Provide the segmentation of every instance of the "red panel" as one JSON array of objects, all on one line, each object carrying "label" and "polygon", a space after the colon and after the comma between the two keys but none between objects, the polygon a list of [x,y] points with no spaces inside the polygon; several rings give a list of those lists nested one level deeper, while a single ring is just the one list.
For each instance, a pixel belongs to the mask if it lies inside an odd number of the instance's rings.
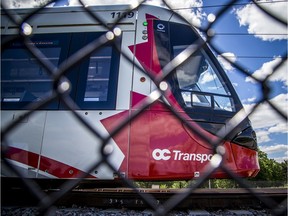
[{"label": "red panel", "polygon": [[[146,110],[131,124],[129,164],[129,177],[135,179],[185,179],[194,177],[194,172],[203,172],[204,167],[212,156],[212,152],[209,148],[199,145],[198,141],[191,138],[191,136],[183,126],[182,122],[177,119],[170,111],[163,106],[161,111],[154,109],[154,106],[158,107],[160,102],[156,102],[151,108],[150,110]],[[161,151],[164,157],[168,157],[168,160],[161,159]],[[214,137],[210,133],[211,139]],[[232,161],[231,157],[229,160]]]},{"label": "red panel", "polygon": [[[145,110],[131,125],[130,142],[129,167],[129,177],[135,179],[148,180],[159,179],[157,180],[190,179],[194,177],[195,172],[202,175],[205,168],[211,158],[213,153],[210,144],[199,137],[189,129],[180,121],[167,109],[160,102],[156,102],[151,106],[149,110]],[[228,169],[241,176],[252,176],[259,168],[257,160],[257,152],[239,146],[226,141],[223,145],[225,149],[225,154],[223,162]],[[192,121],[190,121],[191,126],[200,132],[211,141],[217,137],[204,130]],[[218,170],[210,178],[224,178],[229,177],[222,170]],[[186,120],[187,118],[186,113],[180,113]],[[161,109],[154,109],[154,107],[161,107]]]},{"label": "red panel", "polygon": [[148,97],[147,96],[136,92],[131,92],[131,108],[135,108],[137,106],[141,106],[141,101],[142,103],[144,99]]},{"label": "red panel", "polygon": [[249,149],[239,145],[231,143],[231,146],[232,150],[235,160],[235,162],[239,171],[239,175],[243,176],[244,175],[248,177],[253,177],[257,175],[260,170],[260,168],[258,160],[258,152],[254,150]]},{"label": "red panel", "polygon": [[[150,125],[150,111],[144,111],[132,122],[131,123],[130,141],[129,156],[129,170],[128,177],[131,178],[132,176],[137,178],[142,179],[143,176],[150,176],[149,170],[150,162],[150,154],[149,150],[150,136],[150,130],[151,132]],[[131,111],[134,112],[136,111]]]},{"label": "red panel", "polygon": [[154,35],[153,26],[153,20],[158,19],[152,15],[146,14],[146,18],[148,23],[147,27],[148,41],[143,43],[138,44],[129,46],[129,49],[133,52],[135,56],[142,66],[150,75],[155,76],[161,72],[162,72],[161,66],[159,60],[156,48]]},{"label": "red panel", "polygon": [[[70,166],[59,161],[53,160],[53,159],[42,156],[41,157],[41,161],[39,169],[40,170],[48,173],[59,178],[76,178],[80,176],[81,175],[85,174],[84,172],[76,168]],[[5,156],[9,159],[16,161],[31,167],[38,168],[38,165],[39,155],[25,150],[13,147],[9,147],[9,151],[8,152]],[[88,174],[87,178],[96,178],[93,176]]]},{"label": "red panel", "polygon": [[[112,136],[115,142],[121,150],[125,156],[123,161],[120,167],[120,171],[123,172],[127,173],[128,165],[128,159],[127,159],[129,156],[128,152],[129,144],[128,138],[129,130],[129,124],[130,126],[129,122],[125,127],[120,130],[116,135]],[[105,119],[101,120],[101,122],[109,133],[111,135],[114,130],[119,126],[119,124],[127,119],[129,115],[129,111],[124,111],[122,112],[117,114],[109,117]]]},{"label": "red panel", "polygon": [[205,130],[200,126],[198,124],[191,120],[187,120],[185,117],[186,121],[185,123],[181,123],[183,124],[183,128],[194,142],[196,142],[203,147],[208,149],[212,149],[213,148],[211,144],[206,142],[205,140],[200,137],[202,136],[197,135],[197,132],[207,139],[212,143],[213,141],[217,139],[218,138]]},{"label": "red panel", "polygon": [[[177,119],[171,113],[167,112],[154,112],[150,115],[152,120],[151,124],[150,155],[152,155],[155,149],[167,149],[171,152],[169,153],[170,159],[165,161],[166,160],[154,160],[154,158],[150,156],[151,160],[150,172],[150,176],[155,178],[158,174],[159,175],[164,177],[166,174],[168,178],[182,178],[186,175],[190,176],[190,178],[194,176],[194,172],[198,171],[202,171],[204,166],[208,160],[202,163],[197,161],[197,154],[202,154],[208,155],[212,153],[209,149],[204,148],[198,144],[195,140],[192,140],[183,127],[182,123]],[[193,158],[191,158],[189,154],[191,154]]]},{"label": "red panel", "polygon": [[[74,167],[72,167],[59,161],[57,161],[47,157],[41,156],[41,161],[39,169],[50,174],[59,178],[78,178],[81,176],[86,175],[86,173]],[[93,178],[95,179],[96,177],[89,174],[85,177],[88,178]]]},{"label": "red panel", "polygon": [[24,150],[19,148],[13,147],[9,147],[9,149],[6,154],[5,157],[12,160],[25,164],[32,167],[37,168],[39,159],[39,155],[35,153]]}]

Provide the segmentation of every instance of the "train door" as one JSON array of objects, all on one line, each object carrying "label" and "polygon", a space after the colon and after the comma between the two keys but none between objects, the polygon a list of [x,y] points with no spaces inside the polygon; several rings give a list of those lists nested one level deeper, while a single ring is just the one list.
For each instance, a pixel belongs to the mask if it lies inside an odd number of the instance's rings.
[{"label": "train door", "polygon": [[[101,159],[101,141],[95,134],[84,126],[66,106],[64,101],[60,101],[59,110],[56,112],[52,111],[48,111],[43,140],[43,144],[40,163],[41,177],[76,178],[89,171],[87,178],[113,179],[113,173],[105,166],[96,167],[98,169],[91,170],[92,166],[98,163]],[[116,112],[116,94],[118,85],[119,63],[120,54],[111,42],[94,51],[90,56],[67,72],[67,78],[71,84],[72,89],[69,96],[75,103],[72,107],[76,110],[75,112],[82,118],[103,137],[107,137],[109,135],[101,120],[108,117]],[[70,56],[78,52],[81,48],[105,35],[105,32],[87,32],[85,33],[71,33]],[[114,157],[119,159],[119,161],[123,160],[123,153],[115,148],[112,158]],[[117,145],[111,141],[113,146]],[[120,46],[120,40],[118,45]]]},{"label": "train door", "polygon": [[[139,8],[136,35],[136,42],[129,47],[135,58],[135,64],[143,68],[144,72],[135,67],[133,77],[133,82],[131,100],[131,109],[132,113],[138,110],[139,102],[156,89],[155,83],[151,79],[150,77],[154,77],[161,74],[163,64],[168,63],[170,59],[170,53],[163,49],[163,52],[156,52],[160,47],[156,42],[154,32],[153,22],[159,16],[167,21],[172,13],[162,8],[150,7],[143,6]],[[161,127],[153,128],[156,122],[158,123],[162,121],[157,121],[159,110],[153,105],[141,112],[141,113],[131,124],[130,140],[129,169],[129,177],[137,179],[154,178],[151,174],[153,163],[151,160],[152,153],[151,148],[155,148],[151,134],[159,132],[158,135],[162,136],[164,132]],[[169,46],[169,37],[164,37],[160,39],[164,46]],[[157,175],[161,177],[161,173],[153,173]],[[161,106],[161,102],[157,105]]]}]

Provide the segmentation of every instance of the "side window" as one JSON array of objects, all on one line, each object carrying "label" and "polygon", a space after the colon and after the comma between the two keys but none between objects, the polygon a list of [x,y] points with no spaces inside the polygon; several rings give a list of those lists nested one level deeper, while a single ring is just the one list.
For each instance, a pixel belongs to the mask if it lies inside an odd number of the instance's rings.
[{"label": "side window", "polygon": [[[115,109],[116,103],[116,96],[118,73],[119,68],[120,54],[117,50],[112,44],[106,44],[106,45],[98,49],[94,52],[90,56],[89,60],[84,61],[80,66],[77,78],[78,83],[77,86],[76,98],[76,102],[79,107],[83,109],[90,109],[94,110],[101,109]],[[101,33],[87,33],[87,41],[84,43],[87,44],[101,36]],[[118,40],[116,43],[120,43]]]},{"label": "side window", "polygon": [[108,89],[110,73],[110,69],[112,52],[112,47],[106,47],[94,53],[91,55],[86,80],[86,87],[84,97],[84,101],[107,101],[108,97]]},{"label": "side window", "polygon": [[[11,46],[3,50],[1,54],[1,101],[2,109],[26,109],[28,104],[42,100],[52,94],[53,87],[53,83],[50,76],[41,65],[27,50],[23,43],[15,41]],[[107,45],[97,50],[90,56],[89,60],[84,60],[66,73],[72,84],[72,90],[70,95],[80,108],[85,109],[115,109],[119,59],[120,55],[112,45]],[[32,39],[33,43],[43,54],[46,60],[48,60],[56,67],[68,57],[92,41],[99,37],[104,33],[71,33],[69,34],[53,34],[37,35]],[[59,101],[55,101],[43,109],[66,109]]]},{"label": "side window", "polygon": [[[15,41],[11,46],[3,50],[1,54],[1,100],[3,109],[25,108],[29,103],[42,100],[52,94],[52,81],[49,75],[36,59],[28,52],[22,43]],[[43,37],[36,37],[32,39],[34,45],[45,55],[46,59],[56,66],[60,63],[61,59],[66,56],[67,44],[69,36],[65,35],[55,37],[47,35]],[[56,102],[49,106],[50,109],[58,108],[58,103]]]}]

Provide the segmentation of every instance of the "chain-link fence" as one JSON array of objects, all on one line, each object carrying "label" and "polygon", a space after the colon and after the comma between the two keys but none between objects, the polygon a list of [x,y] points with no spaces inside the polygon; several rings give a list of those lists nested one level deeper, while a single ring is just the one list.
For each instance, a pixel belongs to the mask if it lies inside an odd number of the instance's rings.
[{"label": "chain-link fence", "polygon": [[[151,76],[138,65],[135,65],[141,72],[152,79],[158,88],[154,91],[139,104],[136,112],[134,112],[115,126],[108,136],[104,136],[80,115],[77,111],[80,109],[73,99],[69,95],[71,88],[70,83],[65,78],[70,70],[93,53],[108,43],[115,42],[115,45],[119,52],[121,51],[116,42],[119,35],[120,35],[118,25],[130,12],[137,10],[144,3],[135,1],[127,9],[126,13],[119,14],[119,16],[115,22],[107,24],[101,17],[91,11],[90,8],[85,6],[85,1],[80,0],[81,6],[87,13],[95,23],[102,23],[102,27],[107,33],[83,47],[73,55],[66,59],[65,64],[61,64],[57,67],[43,54],[31,40],[30,36],[33,30],[29,24],[33,19],[37,19],[37,14],[41,12],[48,4],[38,8],[31,9],[31,13],[25,17],[17,15],[17,10],[9,10],[6,8],[5,1],[1,1],[2,13],[5,13],[18,31],[18,33],[8,37],[4,37],[1,44],[3,52],[13,41],[20,40],[24,42],[25,48],[38,62],[47,72],[53,80],[53,92],[43,100],[29,104],[29,109],[24,112],[21,117],[7,123],[1,130],[1,146],[2,166],[6,166],[19,176],[32,193],[39,199],[39,208],[41,213],[53,214],[54,207],[54,203],[70,191],[92,172],[100,166],[104,164],[120,177],[126,185],[137,190],[133,181],[126,178],[111,163],[109,159],[111,152],[110,139],[119,133],[140,116],[143,111],[158,100],[167,101],[167,91],[165,83],[174,72],[175,74],[175,68],[180,65],[194,52],[203,47],[203,43],[195,42],[196,48],[184,51],[184,58],[179,62],[172,61],[163,68],[163,73],[156,76]],[[9,146],[13,145],[7,138],[14,129],[21,126],[21,122],[38,110],[45,108],[58,99],[69,110],[85,128],[95,135],[95,139],[101,140],[101,144],[100,153],[102,157],[96,164],[91,164],[89,171],[82,174],[77,179],[72,181],[68,180],[61,186],[61,190],[48,195],[42,191],[35,180],[24,177],[6,157]],[[252,76],[243,65],[237,64],[224,56],[225,59],[236,68],[245,76],[250,76],[261,86],[262,92],[262,97],[248,114],[242,109],[233,116],[226,124],[226,129],[218,130],[217,135],[218,139],[211,141],[204,135],[199,132],[198,128],[188,123],[189,130],[208,143],[213,147],[213,156],[211,160],[205,168],[205,174],[198,178],[189,185],[189,190],[175,195],[162,205],[158,206],[157,201],[154,197],[148,194],[139,193],[139,196],[154,210],[156,215],[164,215],[175,208],[180,203],[184,200],[196,189],[206,182],[211,174],[220,169],[237,182],[241,186],[246,189],[257,197],[257,193],[255,193],[246,180],[240,178],[227,167],[225,163],[221,163],[225,153],[220,144],[245,119],[257,110],[260,104],[264,102],[273,108],[275,112],[286,121],[287,117],[277,105],[268,100],[272,90],[269,84],[269,78],[273,76],[273,72],[268,75],[263,80]],[[205,28],[199,28],[205,38],[205,42],[218,54],[221,55],[221,49],[213,45],[214,34],[213,29],[220,18],[238,1],[230,1],[221,7],[217,14],[214,14],[217,19],[208,23]],[[272,209],[275,214],[282,214],[287,210],[276,205],[274,201],[262,197],[258,197],[268,208]],[[282,25],[286,28],[288,23],[276,15],[272,14],[265,10],[255,1],[251,1],[255,6],[270,16],[272,20]],[[166,103],[165,106],[172,114],[182,122],[186,122],[185,118],[173,107]],[[122,52],[120,55],[133,65],[134,60],[126,53]],[[273,71],[275,71],[284,64],[287,58],[282,58]],[[181,20],[187,24],[194,25],[178,13]],[[163,5],[171,9],[169,4],[163,1]],[[288,56],[285,52],[283,56]]]}]

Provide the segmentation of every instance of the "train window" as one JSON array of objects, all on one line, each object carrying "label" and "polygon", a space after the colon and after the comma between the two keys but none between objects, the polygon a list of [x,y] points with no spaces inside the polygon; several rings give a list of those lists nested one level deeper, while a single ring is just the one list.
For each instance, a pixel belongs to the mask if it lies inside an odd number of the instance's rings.
[{"label": "train window", "polygon": [[86,82],[86,86],[84,98],[84,101],[107,101],[108,91],[108,87],[110,71],[111,57],[112,51],[111,47],[106,47],[98,51],[91,56],[90,59],[87,76]]},{"label": "train window", "polygon": [[[2,107],[3,109],[16,108],[23,108],[28,104],[34,101],[40,101],[52,94],[52,81],[48,73],[38,61],[27,50],[21,42],[15,40],[10,47],[2,51],[1,62],[1,95]],[[57,66],[62,53],[61,50],[67,48],[64,41],[67,41],[67,35],[59,38],[45,36],[41,38],[37,37],[33,38],[33,43],[43,54],[46,60],[50,61],[53,65]],[[53,109],[58,107],[57,103],[53,103],[48,107]]]},{"label": "train window", "polygon": [[234,104],[233,103],[232,97],[219,96],[215,95],[214,95],[214,108],[218,110],[222,110],[234,112],[236,111],[235,108]]},{"label": "train window", "polygon": [[[51,93],[51,80],[41,65],[39,65],[35,58],[31,56],[27,56],[26,52],[21,49],[16,49],[12,50],[5,51],[2,57],[3,71],[6,71],[2,75],[2,100],[5,102],[30,102],[36,100],[41,100],[47,93]],[[58,58],[55,56],[59,56],[59,48],[49,48],[40,50],[44,53],[56,66],[58,63]],[[17,55],[13,55],[14,52]]]},{"label": "train window", "polygon": [[[94,110],[101,109],[115,109],[116,103],[116,97],[119,62],[120,54],[117,50],[112,44],[108,44],[98,49],[92,53],[88,61],[84,61],[80,68],[77,80],[78,80],[76,96],[76,102],[79,107],[85,109],[90,109]],[[87,40],[85,43],[86,45],[102,34],[100,33],[87,33]],[[116,43],[120,43],[118,40]]]},{"label": "train window", "polygon": [[[53,83],[51,77],[39,62],[28,52],[26,47],[19,41],[17,41],[3,50],[1,58],[1,104],[3,109],[26,109],[28,104],[42,100],[52,95],[53,87]],[[72,88],[70,95],[81,109],[115,109],[118,72],[118,67],[120,55],[112,45],[106,45],[93,53],[90,57],[74,67],[66,73],[67,77],[71,82]],[[100,37],[104,33],[72,33],[36,35],[31,39],[33,43],[42,53],[46,60],[48,60],[56,67],[67,58],[94,40]],[[66,109],[59,100],[53,102],[43,109]]]}]

